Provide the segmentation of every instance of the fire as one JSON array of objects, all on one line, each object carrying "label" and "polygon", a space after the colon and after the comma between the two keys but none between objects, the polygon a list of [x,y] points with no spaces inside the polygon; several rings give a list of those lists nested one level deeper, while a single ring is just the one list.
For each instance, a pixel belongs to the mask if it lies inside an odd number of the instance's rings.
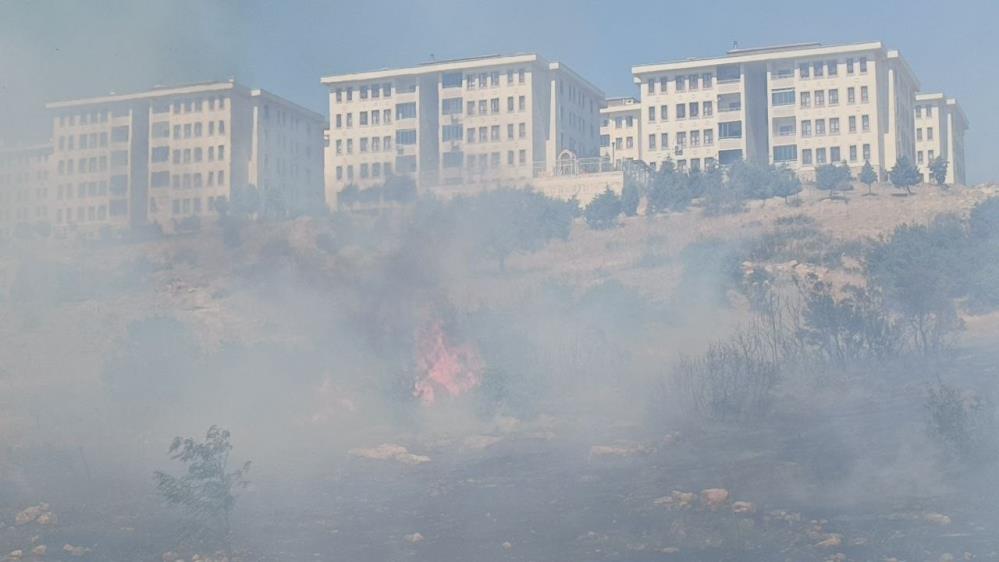
[{"label": "fire", "polygon": [[457,397],[476,387],[480,383],[484,366],[479,354],[473,346],[466,344],[457,346],[450,344],[442,326],[439,321],[432,324],[417,335],[417,360],[418,378],[414,386],[413,394],[425,404],[433,404],[438,397],[438,393],[443,393],[447,396]]}]

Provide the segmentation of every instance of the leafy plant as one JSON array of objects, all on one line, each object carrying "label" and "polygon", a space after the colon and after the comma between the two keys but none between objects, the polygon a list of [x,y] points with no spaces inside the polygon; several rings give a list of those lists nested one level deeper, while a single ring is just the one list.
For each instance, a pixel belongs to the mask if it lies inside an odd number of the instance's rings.
[{"label": "leafy plant", "polygon": [[621,200],[609,187],[586,206],[584,214],[587,224],[594,229],[607,229],[611,228],[617,224],[617,217],[621,214],[622,206]]},{"label": "leafy plant", "polygon": [[901,189],[905,189],[907,194],[912,195],[911,187],[920,183],[922,178],[918,170],[909,160],[906,156],[901,156],[889,173],[889,179],[896,188]]},{"label": "leafy plant", "polygon": [[249,485],[245,477],[250,467],[250,462],[246,462],[237,469],[230,471],[229,458],[232,448],[229,431],[213,426],[207,431],[204,441],[198,441],[193,438],[175,437],[169,449],[170,458],[187,466],[185,473],[179,476],[173,476],[160,471],[154,473],[158,490],[166,502],[182,509],[187,519],[183,531],[183,537],[206,546],[231,550],[231,528],[230,517],[236,501],[236,491]]},{"label": "leafy plant", "polygon": [[948,162],[941,156],[937,156],[929,162],[929,169],[932,177],[939,186],[943,186],[945,184],[948,166]]},{"label": "leafy plant", "polygon": [[872,190],[872,184],[878,180],[878,177],[869,160],[866,160],[858,176],[859,181],[867,186],[868,190],[867,195],[873,195]]}]

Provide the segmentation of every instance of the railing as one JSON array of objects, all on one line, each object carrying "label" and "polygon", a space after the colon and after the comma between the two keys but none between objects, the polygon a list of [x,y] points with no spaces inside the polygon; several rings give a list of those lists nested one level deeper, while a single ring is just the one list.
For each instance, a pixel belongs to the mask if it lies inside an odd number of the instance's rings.
[{"label": "railing", "polygon": [[571,176],[598,173],[611,172],[619,170],[613,161],[608,158],[598,157],[589,157],[587,158],[557,160],[553,167],[548,165],[544,162],[535,162],[533,166],[533,177]]}]

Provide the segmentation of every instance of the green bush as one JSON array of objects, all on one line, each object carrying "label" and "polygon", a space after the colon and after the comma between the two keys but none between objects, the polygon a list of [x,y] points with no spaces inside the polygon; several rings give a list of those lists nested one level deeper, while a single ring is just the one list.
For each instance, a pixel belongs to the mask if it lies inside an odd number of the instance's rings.
[{"label": "green bush", "polygon": [[584,214],[586,222],[591,228],[598,229],[608,229],[617,225],[617,219],[622,210],[622,205],[621,200],[609,187],[586,206]]}]

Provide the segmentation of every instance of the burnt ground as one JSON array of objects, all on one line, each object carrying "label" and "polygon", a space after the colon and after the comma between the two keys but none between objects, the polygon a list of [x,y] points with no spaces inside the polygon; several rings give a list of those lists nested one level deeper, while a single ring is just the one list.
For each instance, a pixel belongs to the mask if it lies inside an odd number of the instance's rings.
[{"label": "burnt ground", "polygon": [[[768,430],[695,436],[668,443],[643,434],[646,450],[611,457],[590,454],[591,439],[510,435],[485,450],[468,450],[458,446],[420,447],[433,461],[420,465],[352,458],[327,477],[288,484],[260,481],[241,498],[235,525],[240,559],[250,561],[348,560],[353,561],[637,561],[654,560],[717,561],[828,560],[841,552],[847,560],[939,561],[945,552],[987,560],[996,558],[999,536],[995,531],[997,495],[985,472],[961,475],[945,495],[874,494],[838,503],[823,496],[823,487],[839,488],[837,472],[805,468],[797,437],[782,438]],[[158,561],[161,553],[174,548],[171,537],[177,521],[136,484],[102,492],[82,491],[74,498],[48,498],[60,519],[53,527],[11,526],[0,532],[4,552],[31,546],[31,540],[50,546],[46,560]],[[729,488],[732,500],[753,501],[755,512],[735,515],[728,505],[713,511],[699,504],[685,509],[672,509],[653,503],[673,490],[697,491],[710,487]],[[75,558],[58,550],[66,543],[91,547],[91,553]],[[927,520],[926,513],[945,513],[952,521],[945,526]],[[829,547],[815,546],[837,533],[843,542]],[[842,451],[818,449],[819,455],[834,460]],[[602,443],[622,436],[618,435],[589,436]],[[412,533],[421,533],[422,541],[406,540]]]}]

